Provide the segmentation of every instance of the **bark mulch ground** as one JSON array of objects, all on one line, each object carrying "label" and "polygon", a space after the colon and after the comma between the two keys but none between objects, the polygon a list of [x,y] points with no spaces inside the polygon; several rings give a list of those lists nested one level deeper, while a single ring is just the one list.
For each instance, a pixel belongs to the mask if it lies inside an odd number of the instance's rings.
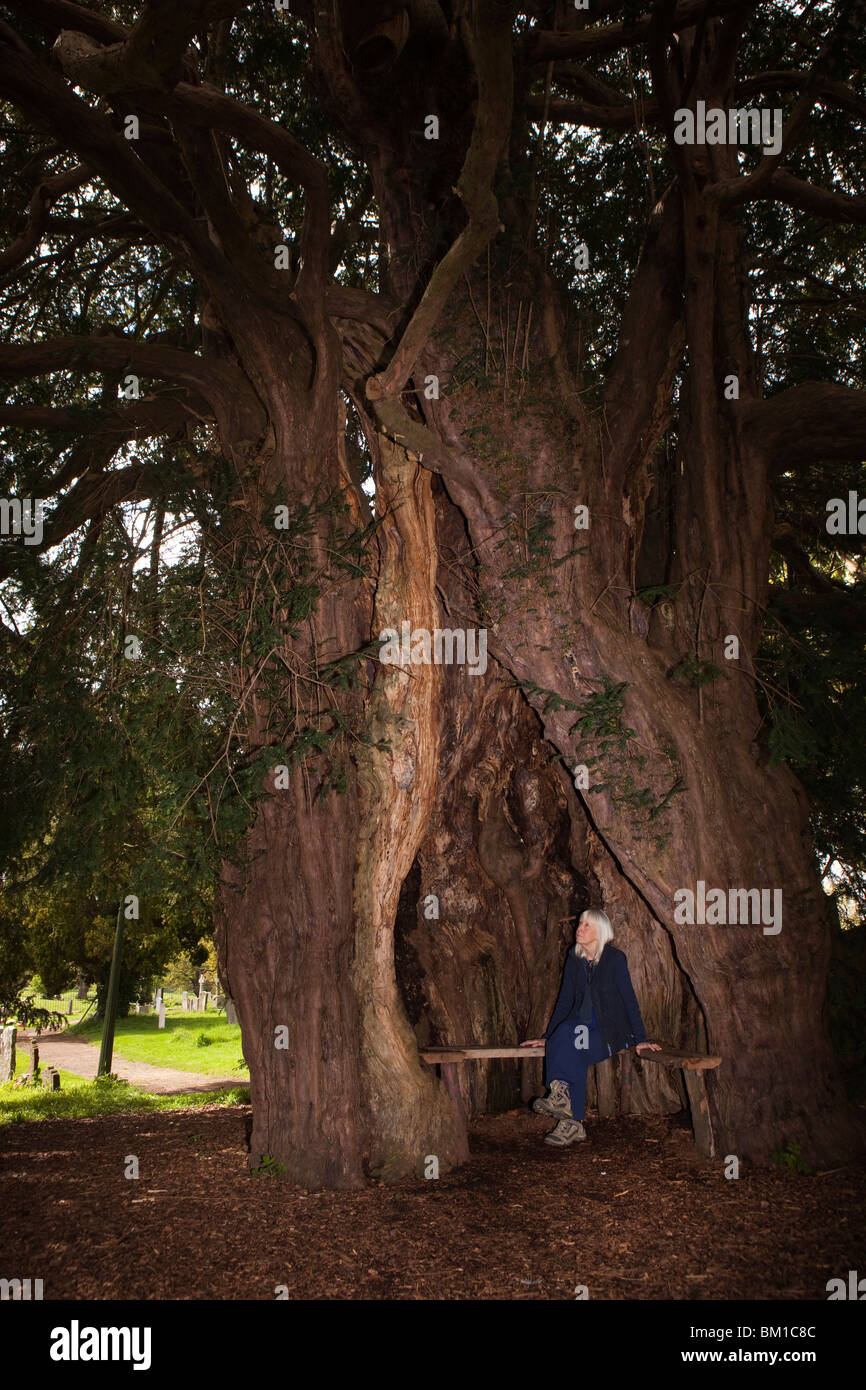
[{"label": "bark mulch ground", "polygon": [[[306,1192],[276,1177],[249,1177],[245,1144],[246,1107],[19,1124],[0,1134],[0,1239],[5,1273],[43,1279],[45,1299],[274,1299],[276,1285],[286,1285],[291,1299],[574,1299],[577,1286],[585,1285],[590,1299],[826,1299],[826,1280],[865,1266],[864,1162],[822,1176],[775,1170],[743,1170],[737,1180],[725,1180],[723,1163],[699,1156],[681,1117],[588,1119],[589,1140],[562,1152],[541,1143],[552,1122],[523,1111],[478,1118],[471,1128],[472,1162],[442,1178],[350,1192]],[[140,1179],[124,1178],[124,1161],[132,1153],[139,1158]]]}]

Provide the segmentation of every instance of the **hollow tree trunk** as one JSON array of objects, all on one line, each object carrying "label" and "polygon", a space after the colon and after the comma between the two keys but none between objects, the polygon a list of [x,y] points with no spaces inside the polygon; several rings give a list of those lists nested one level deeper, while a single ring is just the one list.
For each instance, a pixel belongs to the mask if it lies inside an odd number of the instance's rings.
[{"label": "hollow tree trunk", "polygon": [[[442,1173],[468,1156],[446,1089],[421,1061],[396,982],[392,930],[400,891],[430,817],[438,755],[439,689],[437,667],[380,667],[367,698],[329,690],[329,698],[355,729],[341,791],[326,790],[329,761],[311,756],[291,764],[288,788],[272,778],[239,857],[224,864],[215,929],[222,978],[237,1008],[251,1080],[252,1106],[251,1167],[270,1155],[293,1181],[309,1187],[355,1187],[370,1173],[389,1181],[424,1172],[426,1158],[434,1155]],[[402,450],[385,440],[376,455],[377,504],[381,514],[374,602],[367,580],[326,584],[304,631],[285,641],[282,660],[299,678],[285,685],[285,710],[315,697],[321,683],[312,677],[321,661],[356,652],[384,627],[407,618],[427,630],[439,626],[435,584],[437,554],[430,477]],[[306,472],[344,490],[355,525],[365,521],[335,426],[313,440],[302,423],[281,420],[276,401],[273,408],[278,444],[258,491],[304,502],[312,495]],[[237,687],[249,749],[262,749],[280,718],[278,702],[255,692],[254,668],[238,658]],[[331,541],[324,520],[311,541],[316,559],[325,569]],[[255,515],[255,504],[246,497],[244,516]],[[251,608],[257,586],[251,577]]]},{"label": "hollow tree trunk", "polygon": [[[644,441],[641,457],[629,459],[598,438],[556,387],[557,332],[550,330],[532,344],[552,364],[543,379],[528,377],[515,389],[455,391],[424,408],[455,464],[448,491],[465,514],[472,553],[485,555],[491,651],[529,692],[549,741],[569,768],[597,757],[582,798],[595,832],[670,939],[706,1024],[706,1043],[725,1059],[709,1086],[721,1150],[758,1161],[793,1138],[818,1162],[854,1151],[862,1146],[862,1128],[842,1098],[822,1017],[823,984],[829,944],[802,791],[788,769],[768,767],[755,742],[759,721],[748,663],[756,642],[766,582],[769,521],[766,505],[746,511],[736,527],[727,526],[721,502],[708,503],[705,476],[722,477],[735,457],[737,473],[754,493],[764,464],[755,444],[732,430],[721,409],[702,410],[683,447],[701,449],[701,467],[686,468],[679,506],[676,568],[694,566],[703,539],[694,530],[690,488],[702,486],[700,514],[715,517],[708,589],[693,595],[685,586],[668,608],[668,624],[653,623],[635,594],[634,575],[641,542],[641,516],[634,498],[645,497],[655,435]],[[783,890],[784,922],[779,935],[763,935],[762,925],[677,926],[674,917],[676,891],[696,887],[700,879],[711,888]],[[471,303],[461,309],[454,296],[440,342],[423,357],[422,368],[447,380],[455,359],[479,349],[479,326]],[[607,680],[628,687],[620,727],[634,731],[620,739],[573,728]],[[712,658],[723,673],[707,691],[671,678],[684,656],[694,655],[697,640],[699,661]],[[551,541],[533,561],[518,499],[529,508],[530,523],[543,515]],[[561,562],[584,536],[574,530],[573,505],[586,502],[591,520],[585,553]],[[742,659],[725,662],[725,637],[740,637]],[[638,794],[645,789],[663,809],[650,816]],[[514,293],[530,298],[532,286],[513,273]],[[475,302],[484,303],[487,289],[477,271]],[[549,280],[534,289],[540,303],[551,296]],[[485,453],[474,443],[484,422]],[[507,345],[492,336],[504,362]],[[547,570],[559,560],[553,588]]]},{"label": "hollow tree trunk", "polygon": [[[590,826],[572,781],[544,738],[539,718],[499,665],[493,661],[482,677],[457,666],[443,668],[440,751],[436,798],[430,824],[401,893],[397,921],[398,978],[420,1045],[455,1043],[514,1043],[545,1030],[559,986],[566,951],[573,945],[577,914],[587,906],[609,905],[619,944],[627,951],[649,1029],[675,1047],[696,1045],[695,1028],[670,942]],[[542,1091],[542,1062],[499,1060],[459,1069],[459,1083],[469,1110],[482,1111],[508,1109]],[[437,530],[440,555],[439,584],[449,614],[467,613],[473,601],[459,565],[450,562],[466,538],[458,513],[437,484]],[[686,1100],[665,1070],[651,1066],[635,1077],[631,1109],[638,1113],[679,1110]]]},{"label": "hollow tree trunk", "polygon": [[[706,193],[738,175],[734,145],[674,151],[677,177],[655,202],[621,322],[615,361],[591,396],[585,390],[565,295],[555,286],[535,229],[536,205],[515,193],[509,152],[527,150],[526,112],[511,106],[513,66],[499,43],[501,11],[494,3],[475,7],[473,40],[478,122],[472,131],[457,87],[447,107],[449,138],[417,158],[400,100],[371,116],[321,22],[316,29],[332,100],[370,169],[388,253],[385,281],[398,303],[420,305],[397,349],[367,351],[364,394],[381,431],[407,439],[437,473],[466,523],[466,541],[456,559],[475,588],[467,622],[487,626],[491,655],[523,688],[566,767],[591,770],[579,793],[592,830],[647,908],[637,954],[656,953],[661,928],[688,979],[686,1028],[705,1029],[706,1043],[725,1058],[710,1084],[720,1149],[763,1161],[788,1139],[819,1160],[862,1147],[863,1125],[844,1104],[822,1015],[828,936],[802,792],[789,770],[769,767],[759,744],[753,665],[767,596],[772,513],[767,459],[742,422],[752,418],[761,392],[749,341],[742,238],[737,217]],[[672,591],[656,614],[636,593],[647,515],[678,374],[683,382],[663,570],[651,578]],[[720,890],[781,890],[785,909],[781,933],[765,936],[762,924],[679,926],[673,916],[679,889],[696,893],[699,881]],[[737,27],[712,19],[680,37],[692,98],[727,107],[734,97]],[[510,909],[525,964],[532,954],[517,847],[507,832],[499,785],[481,798],[484,833],[477,845]],[[663,51],[654,59],[654,82],[676,81]],[[722,388],[733,373],[748,409],[725,399]],[[457,181],[463,209],[440,198]],[[432,279],[420,267],[436,262]]]},{"label": "hollow tree trunk", "polygon": [[[585,410],[567,368],[562,312],[551,277],[533,261],[512,265],[504,247],[493,270],[521,303],[540,305],[520,363],[508,327],[480,329],[470,294],[455,293],[417,372],[419,385],[430,372],[447,384],[458,360],[499,351],[500,377],[422,400],[426,422],[452,466],[446,490],[467,523],[460,563],[475,582],[468,617],[488,627],[491,655],[526,692],[550,745],[569,771],[580,761],[599,760],[579,798],[597,844],[630,886],[627,892],[608,864],[598,874],[600,904],[623,902],[632,970],[655,996],[649,1023],[694,1033],[725,1058],[710,1087],[720,1150],[760,1161],[791,1138],[816,1159],[848,1151],[861,1141],[841,1102],[812,982],[823,979],[827,943],[802,797],[791,774],[763,766],[754,742],[758,721],[748,669],[729,668],[708,694],[674,678],[684,659],[724,661],[721,643],[733,631],[752,652],[759,632],[761,554],[769,548],[767,508],[753,507],[747,525],[726,533],[717,505],[732,458],[745,495],[756,495],[761,456],[720,411],[701,408],[683,433],[686,462],[697,455],[716,478],[696,499],[717,528],[703,592],[686,587],[699,542],[690,516],[691,469],[677,485],[674,560],[660,582],[683,579],[661,622],[634,595],[645,515],[664,414],[650,405],[642,427],[615,368],[606,437]],[[370,706],[371,726],[392,742],[391,754],[362,751],[354,885],[341,857],[339,911],[325,922],[325,952],[300,980],[304,995],[323,990],[320,974],[354,947],[351,983],[328,1008],[326,1021],[341,1018],[343,1052],[359,1052],[358,1077],[347,1060],[332,1071],[334,1094],[314,1081],[327,1031],[303,1008],[302,1048],[317,1050],[312,1080],[294,1092],[275,1065],[258,1056],[256,1150],[292,1154],[291,1170],[335,1180],[326,1155],[337,1134],[348,1158],[337,1179],[358,1182],[364,1161],[388,1178],[413,1170],[431,1153],[447,1166],[464,1155],[442,1092],[420,1065],[394,977],[393,927],[403,883],[417,858],[421,891],[449,901],[442,840],[428,843],[439,814],[435,791],[445,692],[435,668],[418,667],[408,690],[393,671],[381,676]],[[549,1008],[564,887],[537,889],[545,842],[521,835],[512,808],[534,794],[525,768],[508,767],[477,746],[471,837],[480,881],[507,907],[513,933],[511,999],[503,1006],[501,975],[472,944],[467,957],[478,961],[477,985],[444,956],[443,943],[464,931],[459,919],[434,934],[428,924],[412,945],[427,974],[431,1030],[469,1036],[480,1027],[515,1028]],[[382,625],[439,625],[428,560],[435,552],[423,482],[412,473],[410,510],[386,530],[374,633]],[[700,880],[715,888],[784,888],[785,924],[778,937],[765,937],[757,927],[677,927],[673,895]],[[266,894],[263,881],[235,919],[257,942],[243,968],[256,981],[239,1007],[260,1030],[259,1001],[284,963],[260,964],[270,927],[256,901]],[[628,691],[612,728],[574,730],[607,681]],[[316,1121],[298,1116],[314,1095],[327,1101],[319,1120],[328,1137],[308,1165],[295,1166],[291,1135],[310,1137]],[[645,256],[649,272],[670,262],[679,213],[668,207]],[[379,433],[383,497],[411,463]],[[675,1095],[648,1079],[639,1105],[669,1109]],[[678,326],[661,323],[658,334],[670,336],[657,372],[672,372]],[[574,504],[590,510],[590,536],[574,532]],[[484,700],[481,678],[465,676],[474,708]],[[473,270],[476,305],[488,298],[484,271]],[[310,892],[309,909],[318,931],[325,905]],[[688,977],[685,989],[676,988],[668,950]],[[302,934],[307,924],[287,913],[287,932]],[[296,798],[293,813],[301,826],[310,809]],[[543,906],[546,926],[539,951],[537,914]],[[346,824],[335,814],[329,832],[343,836]],[[317,827],[310,843],[324,845],[328,832]],[[284,966],[298,968],[291,945]]]}]

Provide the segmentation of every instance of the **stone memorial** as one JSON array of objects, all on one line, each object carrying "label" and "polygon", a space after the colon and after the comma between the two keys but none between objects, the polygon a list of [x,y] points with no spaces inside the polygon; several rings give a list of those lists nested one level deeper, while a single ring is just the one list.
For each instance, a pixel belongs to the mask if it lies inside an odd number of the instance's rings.
[{"label": "stone memorial", "polygon": [[0,1084],[12,1081],[15,1075],[17,1029],[13,1024],[3,1028],[0,1034]]}]

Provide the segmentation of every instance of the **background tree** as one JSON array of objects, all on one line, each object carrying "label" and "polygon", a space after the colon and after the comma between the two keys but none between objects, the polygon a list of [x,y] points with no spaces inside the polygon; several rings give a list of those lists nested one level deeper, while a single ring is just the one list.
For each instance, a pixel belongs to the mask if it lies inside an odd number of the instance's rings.
[{"label": "background tree", "polygon": [[[54,889],[28,893],[29,909],[25,918],[26,936],[26,956],[39,974],[48,997],[59,997],[80,975],[97,986],[96,1015],[101,1016],[105,1011],[115,933],[117,903],[106,896],[78,896],[68,884]],[[181,949],[195,953],[205,962],[208,952],[200,949],[196,939],[202,924],[187,919],[182,926],[159,913],[152,903],[144,902],[141,917],[126,921],[117,1008],[117,1016],[126,1017],[132,1001],[148,999],[154,979],[161,981],[165,965]]]},{"label": "background tree", "polygon": [[[828,469],[836,496],[862,460],[866,410],[855,347],[865,201],[854,138],[864,112],[862,23],[857,3],[767,6],[724,0],[591,9],[492,0],[273,6],[206,0],[89,6],[58,0],[13,0],[0,31],[0,89],[6,98],[6,329],[0,373],[13,386],[0,420],[13,431],[8,493],[52,500],[41,546],[6,545],[9,771],[21,785],[59,697],[58,638],[68,645],[68,709],[101,707],[113,733],[111,765],[71,782],[65,805],[95,796],[93,826],[138,824],[134,860],[162,875],[173,854],[217,875],[217,940],[223,977],[239,1009],[253,1094],[252,1163],[270,1152],[304,1185],[349,1185],[463,1157],[448,1100],[417,1056],[418,1039],[521,1035],[544,1026],[574,912],[589,901],[609,910],[629,955],[652,1030],[725,1055],[712,1094],[722,1150],[761,1160],[787,1139],[817,1159],[863,1142],[843,1096],[820,1008],[831,940],[803,791],[783,722],[797,691],[773,691],[759,663],[785,664],[790,649],[768,616],[772,567],[785,558],[791,604],[806,619],[816,683],[842,719],[858,678],[820,645],[817,596],[799,550],[854,633],[863,632],[858,540],[848,538],[850,566],[775,501],[801,486],[820,521]],[[489,671],[371,663],[379,632],[407,620],[416,628],[486,627]],[[755,101],[785,113],[781,151],[675,143],[674,111]],[[784,929],[675,924],[675,893],[701,879],[710,887],[783,889]],[[646,1079],[638,1104],[660,1110],[680,1103],[666,1082]],[[26,796],[29,843],[43,832],[48,794]],[[798,286],[826,297],[817,334]],[[862,827],[853,811],[845,853],[862,854]],[[127,517],[136,503],[147,518],[130,549]],[[272,1046],[285,1023],[291,1049]]]}]

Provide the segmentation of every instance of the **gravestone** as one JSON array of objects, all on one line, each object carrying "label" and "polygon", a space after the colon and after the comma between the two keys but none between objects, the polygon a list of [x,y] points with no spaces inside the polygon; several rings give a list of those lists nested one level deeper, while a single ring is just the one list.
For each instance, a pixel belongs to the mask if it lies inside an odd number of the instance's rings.
[{"label": "gravestone", "polygon": [[162,1001],[163,994],[162,987],[157,987],[154,996],[154,1007],[158,1009]]},{"label": "gravestone", "polygon": [[30,1057],[27,1074],[26,1078],[28,1082],[33,1082],[38,1078],[40,1069],[39,1064],[39,1048],[35,1041],[31,1040],[28,1044],[30,1051]]},{"label": "gravestone", "polygon": [[73,1011],[73,998],[69,997],[66,1010],[67,1014],[71,1014]]},{"label": "gravestone", "polygon": [[234,1003],[230,998],[226,998],[225,1006],[226,1018],[226,1023],[233,1025],[237,1025],[237,1013]]},{"label": "gravestone", "polygon": [[188,991],[184,990],[181,997],[181,1006],[183,1012],[189,1012],[189,995]]},{"label": "gravestone", "polygon": [[0,1084],[13,1080],[15,1075],[17,1029],[13,1024],[4,1028],[0,1034]]},{"label": "gravestone", "polygon": [[190,1010],[194,1012],[198,1010],[198,998],[195,996],[191,996],[188,1002]]},{"label": "gravestone", "polygon": [[159,1006],[158,1021],[158,1029],[165,1029],[166,1015],[166,1011],[164,1003],[161,998]]},{"label": "gravestone", "polygon": [[199,987],[198,1000],[198,1010],[204,1012],[206,1005],[205,976],[200,974],[198,982]]},{"label": "gravestone", "polygon": [[140,1004],[137,1002],[133,1004],[133,1008],[135,1015],[140,1015]]},{"label": "gravestone", "polygon": [[43,1087],[53,1091],[59,1091],[61,1088],[61,1079],[59,1073],[55,1067],[51,1066],[46,1066],[43,1072]]}]

